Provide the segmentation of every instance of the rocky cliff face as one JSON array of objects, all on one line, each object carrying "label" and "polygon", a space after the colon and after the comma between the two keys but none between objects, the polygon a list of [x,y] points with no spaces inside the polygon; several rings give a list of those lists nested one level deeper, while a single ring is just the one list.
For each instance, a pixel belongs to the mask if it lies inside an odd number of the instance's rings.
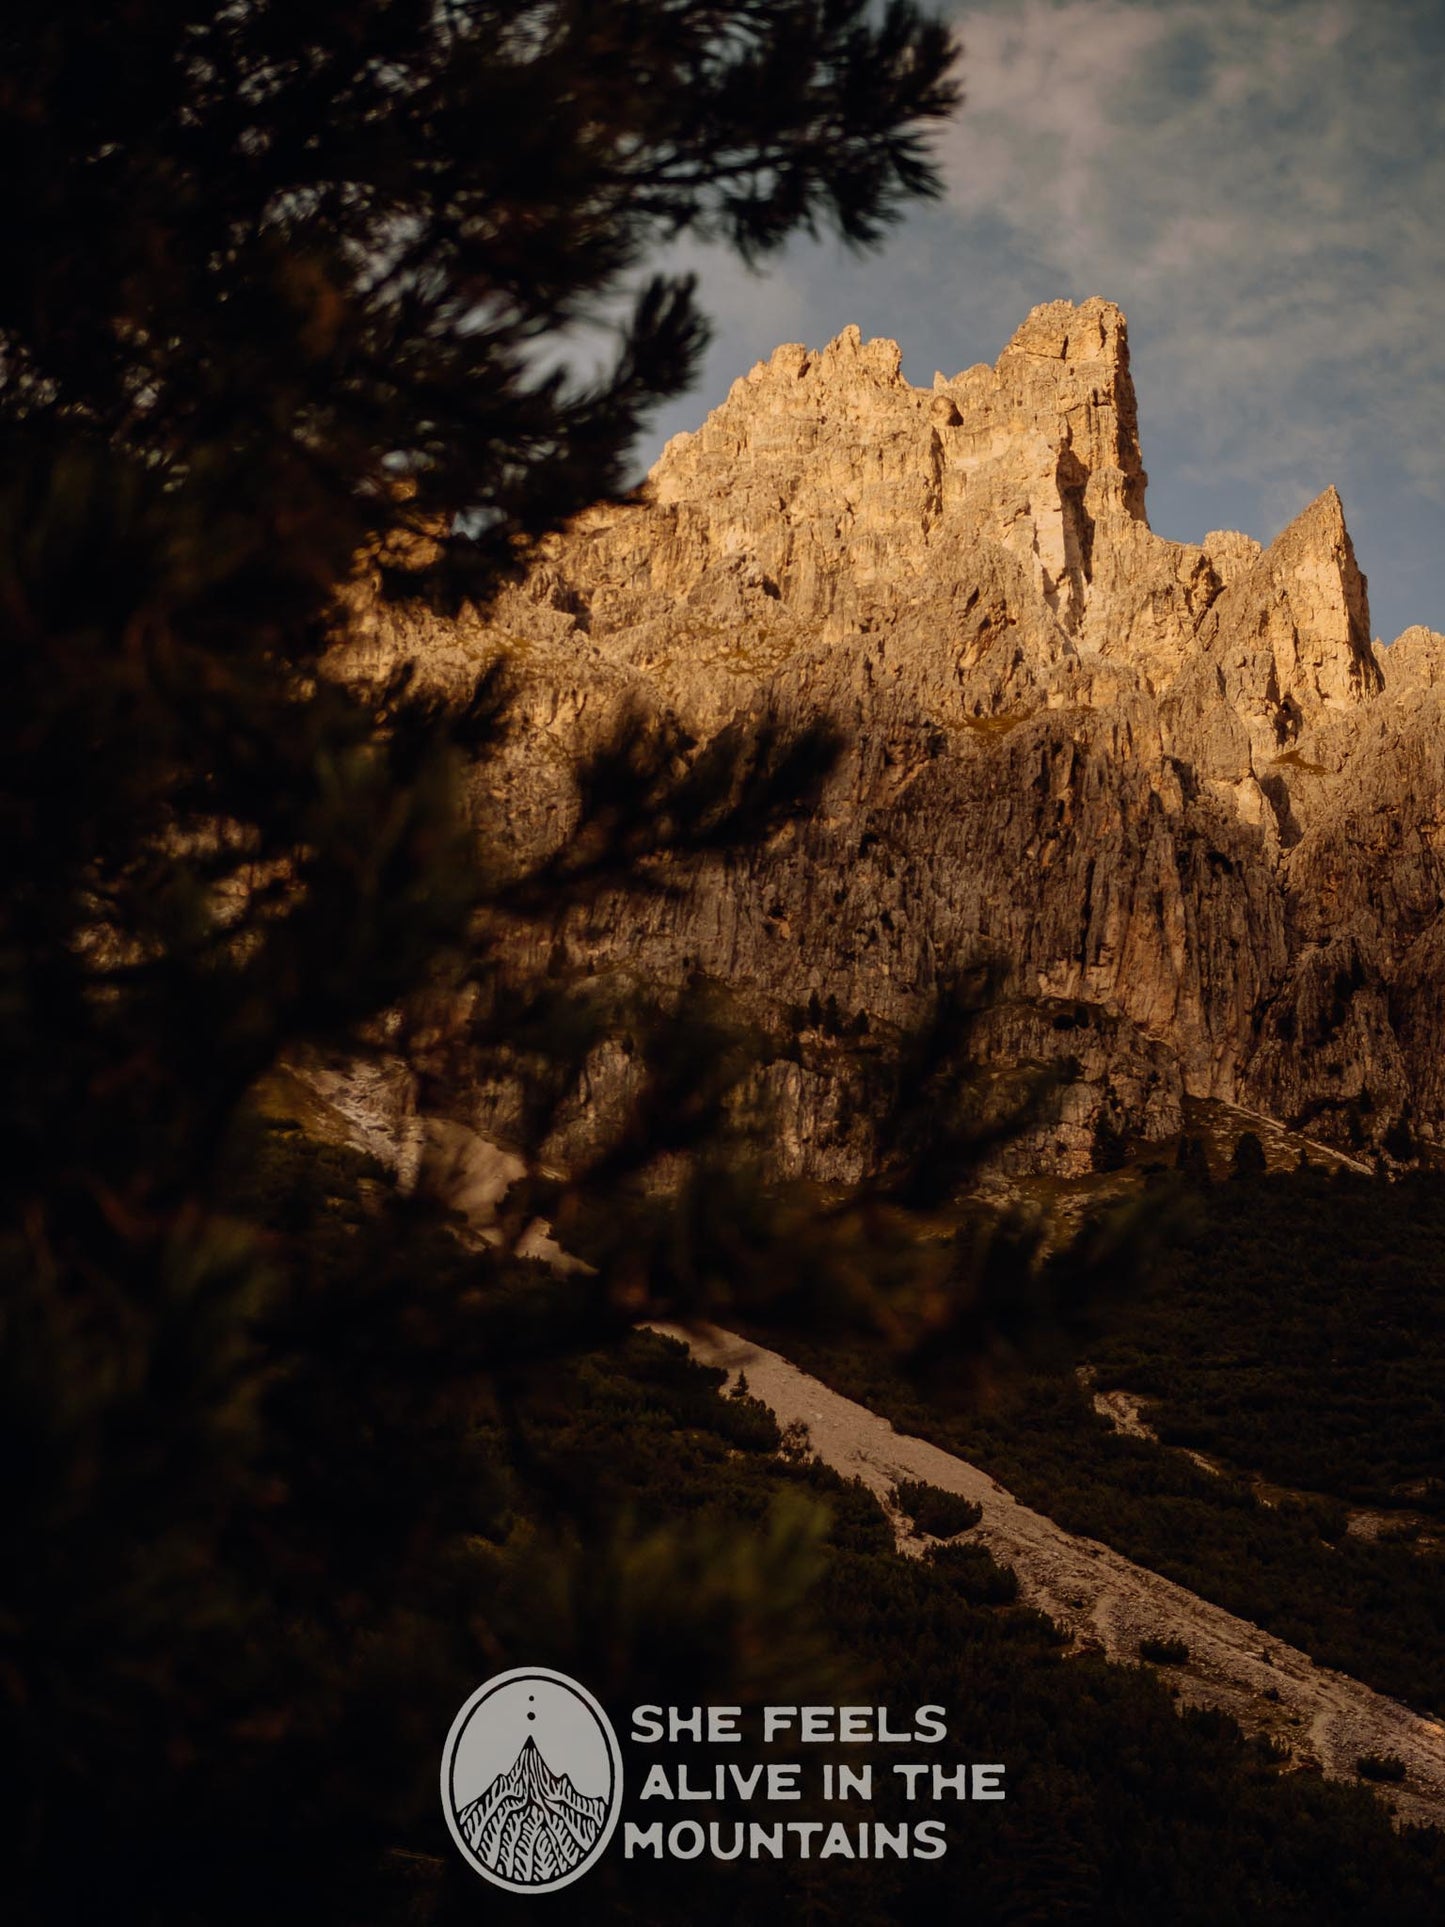
[{"label": "rocky cliff face", "polygon": [[[1366,589],[1335,492],[1329,489],[1266,549],[1238,532],[1173,544],[1150,532],[1124,316],[1099,299],[1036,308],[998,359],[917,390],[900,377],[898,347],[848,329],[820,353],[788,345],[750,371],[698,431],[670,442],[636,502],[587,513],[489,615],[446,625],[363,614],[346,655],[350,674],[407,654],[431,680],[458,687],[500,651],[517,678],[522,733],[488,797],[495,831],[535,849],[564,837],[575,805],[569,771],[623,712],[668,717],[699,742],[739,715],[836,720],[847,745],[817,816],[740,860],[716,864],[674,900],[603,905],[548,938],[572,966],[722,978],[778,1017],[779,1050],[767,1074],[786,1166],[833,1177],[857,1174],[870,1159],[867,1074],[845,1040],[916,1020],[938,983],[970,959],[994,958],[1006,974],[980,1043],[997,1061],[1064,1061],[1065,1082],[1026,1155],[1077,1172],[1123,1134],[1160,1139],[1177,1130],[1185,1092],[1256,1108],[1332,1142],[1357,1147],[1445,1134],[1445,637],[1412,629],[1390,650],[1371,643]],[[592,1067],[594,1096],[627,1074],[604,1056]]]}]

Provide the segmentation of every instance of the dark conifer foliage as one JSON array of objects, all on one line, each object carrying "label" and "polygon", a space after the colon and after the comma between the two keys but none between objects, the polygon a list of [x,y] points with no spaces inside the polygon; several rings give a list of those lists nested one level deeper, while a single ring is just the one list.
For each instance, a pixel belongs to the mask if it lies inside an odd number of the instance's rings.
[{"label": "dark conifer foliage", "polygon": [[[512,1414],[531,1359],[617,1332],[626,1315],[608,1296],[463,1247],[421,1207],[388,1196],[380,1172],[257,1120],[257,1082],[300,1045],[359,1046],[409,1004],[478,970],[477,918],[496,882],[467,820],[460,772],[498,740],[497,690],[446,712],[404,682],[362,695],[320,673],[357,556],[380,557],[397,594],[483,601],[541,533],[622,486],[638,425],[692,376],[706,331],[688,280],[647,274],[649,248],[691,231],[758,259],[800,229],[871,241],[911,197],[936,191],[925,134],[954,103],[949,36],[910,7],[843,0],[469,4],[467,0],[61,0],[7,15],[0,40],[0,628],[0,1028],[3,1173],[0,1327],[0,1747],[13,1774],[0,1807],[7,1919],[177,1921],[401,1917],[409,1903],[376,1885],[378,1856],[401,1840],[455,1695],[502,1655],[489,1610],[501,1548],[544,1503]],[[509,907],[525,916],[635,868],[643,848],[722,849],[798,807],[827,747],[764,736],[729,770],[673,768],[675,796],[636,768],[604,775],[594,838]],[[615,337],[602,374],[575,376],[565,358],[587,327]]]},{"label": "dark conifer foliage", "polygon": [[[555,365],[564,331],[615,306],[654,241],[689,230],[714,233],[752,257],[823,221],[864,242],[912,195],[934,190],[922,130],[953,103],[948,36],[901,5],[871,24],[865,5],[469,5],[460,0],[359,0],[357,5],[152,4],[109,9],[61,3],[5,29],[0,100],[1,243],[8,265],[0,301],[0,571],[7,700],[0,816],[12,879],[4,915],[21,1076],[6,1080],[12,1122],[54,1170],[52,1130],[94,1139],[94,1155],[130,1157],[93,1097],[104,1066],[126,1064],[127,1114],[171,1135],[183,1165],[210,1149],[236,1094],[292,1035],[339,1033],[395,998],[463,925],[471,894],[445,751],[477,718],[443,720],[393,700],[368,709],[314,679],[333,591],[364,544],[385,555],[424,530],[436,560],[405,572],[406,593],[485,591],[540,532],[617,488],[645,408],[685,386],[705,333],[686,280],[646,282],[606,375],[580,384]],[[88,1064],[84,1032],[110,1029]]]},{"label": "dark conifer foliage", "polygon": [[[644,411],[686,386],[706,331],[686,278],[649,277],[633,288],[610,369],[581,386],[555,369],[561,331],[617,311],[652,244],[688,232],[720,239],[754,261],[797,232],[833,227],[853,243],[873,241],[909,198],[937,191],[925,129],[955,104],[949,35],[901,0],[875,10],[861,0],[521,0],[517,5],[451,0],[235,0],[98,8],[65,0],[5,30],[0,165],[8,187],[0,229],[8,269],[0,304],[8,421],[66,422],[134,455],[209,507],[238,545],[256,539],[303,574],[328,580],[357,538],[400,519],[434,531],[438,518],[467,518],[448,557],[475,577],[529,536],[617,489]],[[202,550],[215,568],[218,530],[207,526]],[[401,512],[396,478],[415,487]]]}]

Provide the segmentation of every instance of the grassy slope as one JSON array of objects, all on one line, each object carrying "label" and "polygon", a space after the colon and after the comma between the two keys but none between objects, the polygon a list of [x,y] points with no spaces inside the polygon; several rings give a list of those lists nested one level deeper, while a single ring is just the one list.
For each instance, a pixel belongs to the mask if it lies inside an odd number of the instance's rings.
[{"label": "grassy slope", "polygon": [[[862,1927],[968,1911],[979,1922],[1033,1922],[1390,1922],[1431,1918],[1445,1889],[1445,1836],[1392,1832],[1385,1810],[1367,1793],[1288,1773],[1216,1715],[1177,1716],[1167,1688],[1151,1671],[1062,1656],[1052,1627],[1014,1604],[996,1569],[976,1556],[917,1563],[896,1555],[887,1522],[869,1495],[817,1465],[778,1458],[776,1427],[753,1403],[718,1398],[717,1379],[664,1340],[641,1334],[613,1351],[516,1375],[503,1406],[477,1417],[458,1480],[512,1495],[468,1553],[466,1607],[489,1666],[551,1662],[590,1680],[617,1712],[641,1701],[772,1700],[948,1707],[955,1758],[1006,1762],[1011,1796],[1004,1805],[949,1810],[950,1854],[941,1863],[623,1863],[614,1851],[586,1885],[588,1918],[622,1923],[844,1920]],[[1187,1557],[1192,1526],[1168,1497],[1183,1460],[1106,1436],[1067,1377],[1027,1381],[967,1427],[1043,1486],[1065,1485],[1081,1436],[1093,1441],[1076,1493],[1091,1504],[1129,1486],[1098,1469],[1134,1463],[1140,1519],[1173,1520],[1177,1556]],[[356,1232],[390,1210],[374,1169],[343,1151],[303,1147],[284,1133],[264,1214],[313,1246],[354,1261]],[[402,1917],[440,1927],[475,1918],[477,1886],[445,1845],[429,1801],[416,1821],[388,1834]],[[415,1267],[449,1266],[445,1245],[416,1236]],[[825,1372],[838,1383],[882,1370],[861,1354]],[[528,1903],[488,1896],[491,1914],[529,1920]],[[918,1407],[908,1417],[921,1430],[965,1423]],[[872,1817],[916,1820],[885,1790]],[[829,1524],[809,1555],[809,1518],[821,1505]],[[436,1766],[429,1750],[404,1775],[428,1781]],[[719,1818],[760,1817],[734,1805]]]},{"label": "grassy slope", "polygon": [[[1102,1386],[1122,1386],[1158,1400],[1148,1415],[1166,1441],[1216,1453],[1240,1474],[1215,1478],[1166,1446],[1115,1434],[1073,1377],[1057,1372],[1008,1378],[981,1404],[952,1403],[943,1388],[922,1389],[873,1352],[785,1342],[798,1362],[912,1430],[988,1468],[1023,1498],[1071,1529],[1090,1534],[1338,1667],[1426,1711],[1445,1710],[1445,1557],[1403,1534],[1368,1542],[1348,1535],[1346,1500],[1438,1510],[1445,1490],[1445,1302],[1439,1260],[1445,1228],[1445,1182],[1428,1176],[1398,1184],[1306,1173],[1213,1187],[1194,1233],[1166,1259],[1146,1296],[1123,1308],[1086,1351]],[[1253,1490],[1253,1473],[1305,1491],[1267,1505]]]},{"label": "grassy slope", "polygon": [[[822,1920],[895,1921],[955,1907],[966,1892],[974,1919],[1006,1921],[1403,1920],[1445,1892],[1445,1838],[1391,1835],[1379,1808],[1355,1791],[1281,1771],[1216,1715],[1177,1716],[1166,1688],[1146,1669],[1123,1669],[1092,1658],[1064,1659],[1049,1623],[1013,1606],[980,1604],[997,1588],[976,1560],[905,1561],[893,1551],[890,1530],[869,1495],[814,1464],[779,1463],[751,1408],[733,1409],[709,1390],[714,1378],[665,1342],[647,1336],[616,1357],[580,1363],[546,1431],[541,1453],[561,1492],[653,1520],[716,1524],[724,1543],[761,1530],[781,1489],[824,1503],[833,1515],[816,1584],[794,1627],[820,1642],[814,1656],[843,1697],[905,1709],[933,1701],[949,1707],[957,1757],[1007,1762],[1011,1798],[1002,1806],[949,1808],[950,1857],[940,1864],[712,1869],[704,1882],[693,1869],[611,1871],[617,1904],[639,1920],[675,1917],[732,1920],[741,1906],[764,1919],[794,1919],[810,1894]],[[909,1811],[882,1799],[876,1817],[906,1819]]]}]

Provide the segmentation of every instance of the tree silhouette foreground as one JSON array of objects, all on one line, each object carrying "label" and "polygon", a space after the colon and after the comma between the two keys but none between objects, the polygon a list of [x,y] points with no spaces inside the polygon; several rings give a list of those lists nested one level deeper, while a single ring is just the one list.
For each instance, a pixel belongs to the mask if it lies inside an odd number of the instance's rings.
[{"label": "tree silhouette foreground", "polygon": [[[0,1463],[8,1490],[0,1587],[0,1729],[9,1770],[0,1835],[15,1921],[396,1918],[404,1906],[373,1878],[382,1848],[406,1838],[456,1683],[504,1650],[489,1611],[501,1548],[536,1512],[519,1427],[528,1366],[597,1332],[596,1292],[465,1248],[353,1157],[258,1130],[247,1104],[260,1079],[301,1044],[359,1047],[383,1015],[478,968],[472,937],[489,882],[462,804],[461,768],[497,741],[495,691],[447,712],[407,689],[345,690],[319,673],[356,556],[406,557],[387,587],[440,604],[487,597],[549,528],[620,489],[640,422],[693,377],[707,332],[687,278],[642,277],[649,248],[690,232],[758,261],[799,230],[872,242],[910,199],[938,192],[925,134],[955,103],[949,35],[910,6],[849,0],[573,0],[504,6],[456,0],[134,0],[106,9],[64,1],[10,15],[0,33],[0,630],[7,698],[0,721],[0,1031],[4,1052]],[[767,756],[735,795],[711,783],[703,840],[719,847],[790,808],[818,744]],[[570,331],[592,322],[616,330],[612,366],[584,380],[559,361]]]}]

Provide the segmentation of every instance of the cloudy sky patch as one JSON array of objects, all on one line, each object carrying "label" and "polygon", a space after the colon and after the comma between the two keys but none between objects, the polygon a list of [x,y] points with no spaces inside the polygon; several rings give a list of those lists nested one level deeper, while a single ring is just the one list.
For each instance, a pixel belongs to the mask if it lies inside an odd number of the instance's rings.
[{"label": "cloudy sky patch", "polygon": [[1037,301],[1106,294],[1129,315],[1153,527],[1176,540],[1237,526],[1267,541],[1329,482],[1339,486],[1370,587],[1375,629],[1388,639],[1413,620],[1445,628],[1445,481],[1440,456],[1445,424],[1445,10],[1426,0],[995,0],[947,9],[963,36],[966,106],[938,143],[949,191],[943,204],[915,212],[879,254],[855,258],[836,243],[796,245],[763,276],[694,251],[717,330],[703,391],[669,410],[645,453],[721,399],[730,381],[784,339],[821,345],[848,323],[899,339],[914,382],[993,358]]}]

